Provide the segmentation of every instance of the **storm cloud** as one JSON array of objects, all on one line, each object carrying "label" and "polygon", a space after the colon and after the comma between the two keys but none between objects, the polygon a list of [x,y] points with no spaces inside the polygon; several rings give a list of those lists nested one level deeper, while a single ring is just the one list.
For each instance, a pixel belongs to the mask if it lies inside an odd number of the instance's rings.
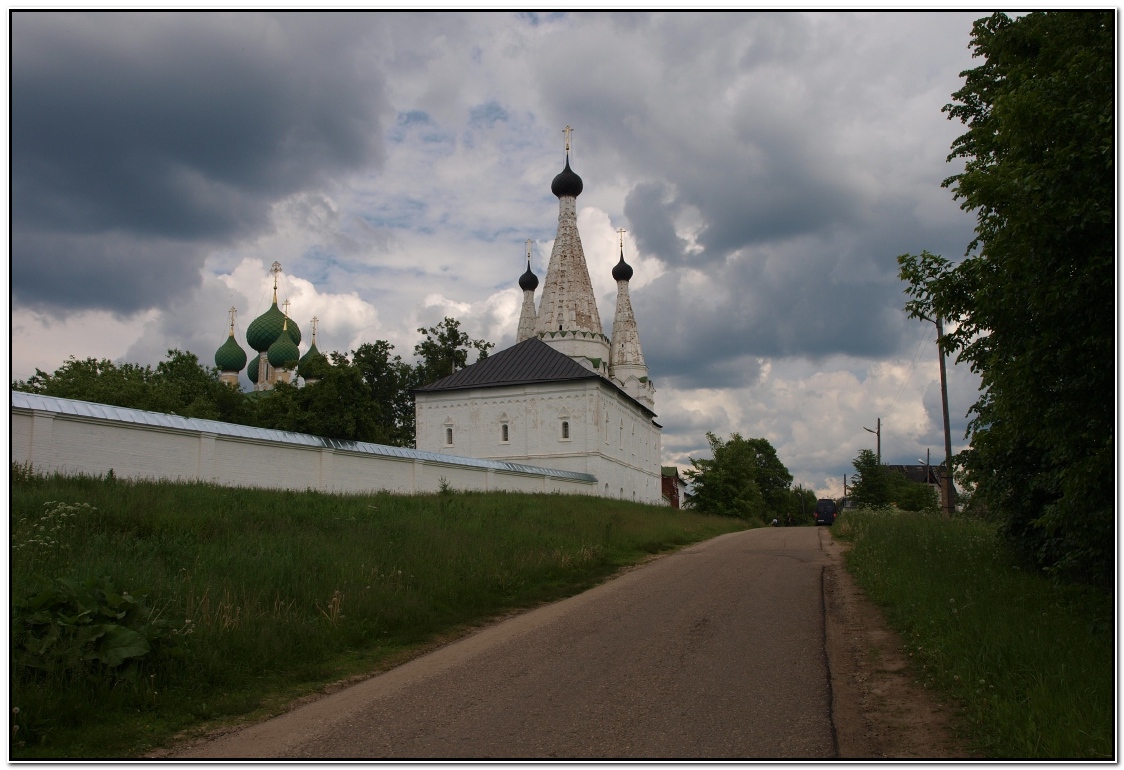
[{"label": "storm cloud", "polygon": [[[20,11],[11,24],[13,377],[57,367],[78,339],[103,354],[153,363],[170,347],[190,349],[207,362],[225,338],[228,307],[236,307],[238,333],[270,303],[269,264],[283,263],[283,292],[302,328],[317,315],[321,349],[344,351],[383,338],[409,359],[420,328],[454,315],[471,335],[506,345],[513,341],[528,239],[533,269],[543,277],[559,210],[549,185],[564,159],[562,127],[572,126],[571,167],[585,180],[577,215],[591,277],[609,333],[616,287],[610,272],[622,248],[635,271],[630,292],[664,430],[664,462],[681,465],[707,451],[706,431],[768,437],[799,482],[836,494],[855,454],[873,438],[861,429],[882,418],[884,453],[892,462],[909,462],[942,445],[935,351],[924,325],[905,317],[896,256],[925,249],[956,260],[971,240],[974,221],[940,185],[958,166],[946,162],[950,144],[963,129],[940,113],[970,66],[971,13],[251,13],[51,14]],[[950,362],[954,450],[963,445],[964,412],[975,399],[979,379]],[[105,334],[78,336],[76,330],[101,324]]]},{"label": "storm cloud", "polygon": [[176,289],[200,282],[199,271],[209,249],[255,233],[268,224],[270,205],[294,193],[326,184],[337,174],[354,172],[377,163],[382,154],[381,125],[386,108],[384,88],[375,70],[360,67],[354,49],[363,36],[344,18],[236,14],[53,14],[16,12],[12,21],[12,153],[13,291],[20,301],[66,308],[98,307],[127,312],[157,305]]}]

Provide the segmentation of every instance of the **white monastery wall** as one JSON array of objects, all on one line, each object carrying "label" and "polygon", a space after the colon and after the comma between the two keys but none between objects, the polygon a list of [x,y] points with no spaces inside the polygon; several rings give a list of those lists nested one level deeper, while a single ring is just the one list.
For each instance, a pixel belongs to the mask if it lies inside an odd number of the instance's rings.
[{"label": "white monastery wall", "polygon": [[[117,477],[131,479],[199,480],[230,486],[342,492],[388,491],[408,494],[438,491],[443,479],[452,489],[465,490],[599,494],[595,479],[561,475],[548,468],[458,458],[413,450],[334,441],[335,446],[323,446],[324,439],[109,407],[62,399],[49,399],[12,392],[10,432],[12,462],[29,463],[41,472],[100,475],[112,470]],[[81,412],[125,415],[127,419],[93,416]],[[369,451],[348,450],[340,445],[365,446]],[[57,411],[53,405],[63,404],[68,412]],[[256,435],[224,435],[232,431]]]},{"label": "white monastery wall", "polygon": [[[597,494],[657,504],[663,504],[660,477],[660,432],[649,417],[615,389],[596,379],[568,382],[416,394],[416,442],[419,450],[470,457],[521,462],[593,475],[598,479]],[[507,441],[502,430],[507,425]]]}]

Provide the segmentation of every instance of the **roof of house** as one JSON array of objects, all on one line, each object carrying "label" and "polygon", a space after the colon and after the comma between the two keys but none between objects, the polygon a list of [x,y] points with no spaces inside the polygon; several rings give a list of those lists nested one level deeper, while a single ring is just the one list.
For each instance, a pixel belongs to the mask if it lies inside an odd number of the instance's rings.
[{"label": "roof of house", "polygon": [[887,465],[886,468],[903,475],[910,481],[919,483],[940,484],[940,479],[939,472],[941,467],[937,465],[929,465],[920,464],[916,465]]},{"label": "roof of house", "polygon": [[630,396],[612,382],[578,363],[569,356],[559,352],[537,337],[532,337],[428,385],[417,388],[411,392],[422,394],[448,391],[586,380],[599,380],[612,387],[654,418],[654,412]]}]

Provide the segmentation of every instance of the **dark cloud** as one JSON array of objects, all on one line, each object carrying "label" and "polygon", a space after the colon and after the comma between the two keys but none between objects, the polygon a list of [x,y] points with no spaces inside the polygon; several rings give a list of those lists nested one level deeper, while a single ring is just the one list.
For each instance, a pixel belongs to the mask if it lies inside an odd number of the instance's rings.
[{"label": "dark cloud", "polygon": [[638,183],[625,199],[624,212],[630,223],[638,246],[641,250],[666,262],[675,263],[683,262],[687,243],[677,235],[674,224],[675,206],[668,199],[667,185],[653,182]]},{"label": "dark cloud", "polygon": [[[633,289],[632,300],[643,335],[645,354],[650,368],[672,378],[678,388],[736,385],[736,359],[817,358],[838,354],[876,358],[911,353],[916,339],[916,323],[905,318],[903,284],[898,280],[896,256],[918,243],[952,244],[956,234],[942,236],[912,227],[895,231],[893,224],[871,223],[869,233],[843,235],[830,228],[824,233],[741,250],[722,260],[704,258],[673,265],[663,275],[648,284]],[[743,376],[753,379],[758,369],[751,366]],[[885,215],[891,219],[896,213],[890,208]]]},{"label": "dark cloud", "polygon": [[[126,312],[157,305],[171,292],[199,281],[199,268],[208,247],[259,231],[267,223],[271,205],[293,193],[323,185],[331,175],[379,161],[380,122],[386,97],[376,70],[359,65],[355,44],[363,39],[361,25],[335,17],[244,14],[64,14],[14,13],[12,20],[11,110],[13,290],[17,301],[48,307],[96,307]],[[64,285],[82,282],[80,292]]]}]

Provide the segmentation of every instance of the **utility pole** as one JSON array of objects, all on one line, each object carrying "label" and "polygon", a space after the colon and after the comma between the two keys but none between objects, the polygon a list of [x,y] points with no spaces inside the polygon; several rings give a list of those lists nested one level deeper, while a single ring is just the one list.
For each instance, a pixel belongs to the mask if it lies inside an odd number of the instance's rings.
[{"label": "utility pole", "polygon": [[[881,465],[880,435],[880,417],[878,417],[876,425],[878,429],[874,430],[864,427],[863,429],[876,435],[877,439],[877,452],[878,464]],[[943,364],[942,369],[943,371]]]},{"label": "utility pole", "polygon": [[942,319],[939,315],[935,321],[936,326],[941,390],[942,394],[943,421],[945,445],[945,478],[941,480],[944,488],[944,503],[943,518],[950,518],[955,510],[955,490],[952,477],[951,446],[945,358],[944,350],[941,340],[943,336],[943,324]]}]

